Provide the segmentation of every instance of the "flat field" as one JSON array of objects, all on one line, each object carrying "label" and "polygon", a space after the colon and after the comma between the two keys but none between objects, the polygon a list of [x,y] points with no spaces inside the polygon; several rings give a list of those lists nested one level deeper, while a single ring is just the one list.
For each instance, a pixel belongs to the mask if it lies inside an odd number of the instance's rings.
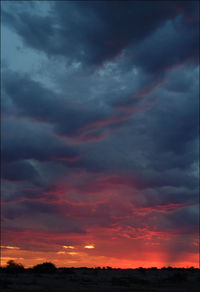
[{"label": "flat field", "polygon": [[0,287],[0,291],[7,292],[129,292],[170,292],[200,292],[200,269],[118,269],[103,269],[73,268],[60,268],[53,273],[36,273],[29,269],[19,272],[10,272],[5,269],[1,269]]}]

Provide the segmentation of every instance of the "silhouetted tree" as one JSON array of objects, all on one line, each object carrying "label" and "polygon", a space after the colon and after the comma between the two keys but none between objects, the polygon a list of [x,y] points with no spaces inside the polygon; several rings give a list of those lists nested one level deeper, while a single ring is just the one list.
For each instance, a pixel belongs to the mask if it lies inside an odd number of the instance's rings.
[{"label": "silhouetted tree", "polygon": [[37,273],[53,273],[57,271],[55,270],[57,270],[55,265],[53,263],[49,262],[44,262],[46,263],[39,264],[33,267],[33,271]]},{"label": "silhouetted tree", "polygon": [[145,269],[142,267],[138,267],[140,268],[135,269],[142,273],[145,273]]},{"label": "silhouetted tree", "polygon": [[17,263],[13,260],[9,260],[7,263],[6,268],[7,271],[12,272],[19,272],[24,271],[24,267],[21,263]]}]

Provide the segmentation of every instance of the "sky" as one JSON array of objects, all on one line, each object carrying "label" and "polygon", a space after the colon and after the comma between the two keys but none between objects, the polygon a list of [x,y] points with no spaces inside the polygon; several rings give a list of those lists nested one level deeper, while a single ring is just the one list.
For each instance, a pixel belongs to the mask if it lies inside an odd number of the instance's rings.
[{"label": "sky", "polygon": [[117,1],[1,1],[2,28],[1,37],[2,80],[1,95],[2,180],[1,184],[2,198],[2,233],[1,248],[3,265],[11,258],[27,267],[51,260],[57,267],[88,267],[107,266],[123,268],[175,266],[179,267],[198,266],[198,242],[199,214],[198,172],[199,69],[198,48],[199,12],[198,1]]}]

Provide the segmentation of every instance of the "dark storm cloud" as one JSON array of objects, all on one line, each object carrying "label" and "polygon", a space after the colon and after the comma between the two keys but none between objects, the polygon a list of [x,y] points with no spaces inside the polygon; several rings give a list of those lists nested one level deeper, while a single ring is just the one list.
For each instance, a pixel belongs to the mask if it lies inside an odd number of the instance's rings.
[{"label": "dark storm cloud", "polygon": [[[169,74],[169,83],[157,92],[162,97],[152,110],[146,112],[145,116],[135,115],[126,122],[113,119],[117,127],[122,127],[121,134],[123,138],[119,143],[118,130],[112,137],[112,143],[102,141],[99,146],[88,145],[84,150],[84,155],[80,154],[81,146],[76,150],[67,144],[65,140],[59,138],[59,133],[80,137],[79,129],[86,127],[84,138],[90,141],[97,139],[101,132],[96,130],[87,134],[87,125],[91,123],[95,127],[102,123],[106,128],[110,127],[109,122],[103,109],[99,110],[99,116],[91,109],[73,107],[57,96],[53,92],[42,87],[40,83],[21,76],[6,78],[5,87],[7,94],[17,106],[17,111],[22,115],[36,119],[36,122],[44,121],[49,123],[43,128],[38,124],[29,122],[26,126],[26,121],[6,121],[5,127],[5,143],[6,147],[4,158],[10,161],[24,159],[35,159],[41,161],[54,161],[65,164],[70,159],[76,167],[82,168],[88,171],[96,172],[109,170],[116,172],[120,169],[131,171],[138,178],[144,183],[137,188],[144,188],[169,185],[177,186],[183,183],[192,188],[196,187],[196,182],[189,173],[184,173],[195,159],[195,140],[198,134],[196,126],[198,122],[198,114],[196,110],[198,103],[198,99],[194,98],[195,83],[186,89],[189,91],[179,93],[177,89],[169,88],[171,78]],[[55,130],[58,134],[58,138],[49,134],[52,130],[51,125],[56,126]],[[145,169],[142,164],[141,158],[146,160],[150,168]],[[188,72],[188,77],[184,76],[183,83],[187,82],[187,77],[190,81],[192,74]],[[172,74],[174,83],[177,79]],[[186,65],[185,70],[190,70]],[[102,156],[106,159],[98,159]],[[124,150],[119,152],[118,148]],[[181,109],[179,99],[181,99]],[[14,130],[14,135],[10,136]]]},{"label": "dark storm cloud", "polygon": [[[144,181],[146,187],[150,184],[151,186],[174,185],[186,184],[192,189],[198,182],[188,170],[195,160],[198,155],[198,149],[197,145],[198,137],[198,114],[197,110],[198,106],[198,99],[196,96],[196,86],[193,84],[193,88],[184,93],[177,94],[177,90],[175,92],[169,92],[164,89],[160,90],[159,94],[160,98],[157,104],[149,111],[142,115],[135,115],[122,127],[121,136],[121,140],[119,140],[118,133],[112,135],[112,141],[107,143],[103,143],[99,149],[98,145],[93,149],[89,147],[90,155],[90,165],[106,169],[112,168],[114,170],[119,169],[123,170],[127,169],[132,170],[136,177],[140,177]],[[102,161],[96,158],[103,155],[106,158]]]},{"label": "dark storm cloud", "polygon": [[[161,69],[166,66],[170,66],[187,58],[191,57],[196,49],[195,44],[197,37],[197,26],[194,27],[193,22],[197,16],[198,3],[194,1],[174,1],[173,4],[169,1],[132,1],[107,1],[95,2],[87,1],[61,2],[52,2],[51,9],[51,14],[44,16],[18,11],[15,15],[9,11],[3,13],[3,20],[15,30],[22,38],[26,44],[35,49],[42,51],[51,56],[62,55],[68,60],[79,60],[90,64],[97,65],[118,55],[124,49],[130,46],[137,47],[139,44],[139,48],[128,53],[136,54],[134,61],[139,65],[150,71]],[[173,34],[168,38],[159,38],[159,35],[148,39],[155,30],[164,25],[165,21],[172,19],[179,15],[183,18],[181,27],[175,28]],[[163,54],[168,56],[162,59]],[[166,30],[163,35],[167,34]]]},{"label": "dark storm cloud", "polygon": [[166,221],[167,223],[165,224],[172,228],[176,227],[177,228],[181,230],[181,229],[186,231],[188,232],[192,227],[191,233],[195,230],[196,233],[198,233],[198,222],[196,219],[195,209],[196,209],[196,214],[198,211],[198,205],[194,207],[196,208],[187,208],[179,210],[169,216],[168,217]]},{"label": "dark storm cloud", "polygon": [[[175,161],[179,162],[181,166],[181,162],[179,158],[181,154],[187,153],[191,157],[195,157],[192,152],[196,152],[194,142],[198,135],[198,130],[197,126],[199,119],[198,113],[197,109],[199,105],[198,96],[198,91],[196,91],[196,85],[193,84],[192,88],[189,88],[188,91],[182,92],[178,92],[177,88],[174,92],[170,90],[163,93],[163,98],[165,97],[169,103],[171,99],[171,105],[163,103],[158,106],[158,111],[154,112],[154,116],[150,114],[151,124],[150,132],[151,137],[156,137],[156,147],[159,152],[170,152],[176,155]],[[174,100],[169,96],[174,96]],[[179,105],[181,99],[181,109]]]},{"label": "dark storm cloud", "polygon": [[[11,219],[15,219],[16,223],[14,227],[10,220],[7,220],[7,228],[15,230],[19,229],[21,230],[25,229],[29,229],[38,230],[38,225],[40,230],[51,230],[52,232],[65,233],[73,233],[84,234],[85,231],[81,223],[77,218],[68,216],[63,216],[60,213],[61,207],[54,204],[50,204],[46,202],[45,203],[39,202],[26,202],[26,201],[21,204],[16,205],[12,204],[7,206],[6,209],[3,213],[4,218]],[[26,216],[26,220],[23,220],[24,216]],[[67,208],[65,209],[66,213],[67,213]]]},{"label": "dark storm cloud", "polygon": [[18,112],[18,115],[28,117],[34,119],[39,122],[45,122],[50,123],[54,125],[58,134],[73,136],[79,135],[78,130],[88,124],[105,118],[107,114],[97,109],[84,108],[84,111],[80,106],[76,107],[71,104],[66,102],[64,98],[57,96],[57,94],[46,88],[38,82],[30,79],[30,77],[26,76],[17,75],[8,71],[8,74],[5,74],[4,79],[4,87],[7,94],[11,99],[17,108]]},{"label": "dark storm cloud", "polygon": [[180,74],[177,74],[177,70],[172,71],[170,75],[170,79],[169,77],[164,84],[164,88],[168,90],[169,92],[174,93],[182,93],[184,94],[191,91],[195,85],[196,80],[197,76],[194,79],[191,68],[186,66],[187,67],[183,67],[184,69],[185,70],[181,70],[177,68],[179,73]]},{"label": "dark storm cloud", "polygon": [[146,37],[143,41],[136,45],[130,46],[127,50],[128,54],[130,54],[129,63],[133,63],[140,67],[144,70],[150,73],[154,73],[161,74],[167,70],[171,69],[176,66],[187,61],[193,61],[198,60],[198,43],[199,45],[198,38],[199,31],[197,25],[193,23],[185,23],[184,15],[178,15],[175,19],[169,20],[159,27],[151,34]]},{"label": "dark storm cloud", "polygon": [[38,126],[26,121],[14,119],[10,119],[2,123],[2,136],[3,140],[2,147],[2,162],[11,162],[28,159],[34,159],[40,161],[48,161],[55,160],[61,158],[71,159],[79,157],[79,154],[76,150],[66,146],[65,143],[56,140],[55,138],[48,134],[48,130],[38,125]]},{"label": "dark storm cloud", "polygon": [[143,182],[144,184],[143,188],[153,187],[151,188],[166,186],[174,186],[178,187],[183,185],[188,187],[189,189],[193,189],[197,187],[198,185],[196,178],[194,178],[192,174],[187,174],[182,170],[178,169],[178,170],[174,168],[174,169],[158,171],[154,171],[152,167],[152,171],[147,170],[147,172],[145,169],[141,170],[137,170],[137,175],[141,177],[142,177]]},{"label": "dark storm cloud", "polygon": [[[12,201],[8,201],[6,205],[6,212],[3,212],[3,217],[9,219],[14,219],[18,220],[16,227],[30,228],[39,225],[44,229],[49,229],[60,232],[86,233],[86,229],[90,226],[103,226],[107,227],[111,225],[115,220],[113,220],[111,215],[113,208],[112,204],[108,203],[80,204],[73,204],[69,202],[60,202],[40,201],[40,198],[37,200],[32,199],[28,200],[24,198],[20,204]],[[122,217],[123,210],[118,209],[114,213],[120,213]],[[27,220],[26,222],[22,222],[24,216],[26,216]],[[14,208],[17,211],[13,212]],[[37,217],[34,216],[37,214]]]},{"label": "dark storm cloud", "polygon": [[34,180],[38,175],[37,171],[35,169],[29,162],[25,161],[17,161],[19,162],[8,163],[2,164],[2,178],[8,180],[12,181],[29,180]]},{"label": "dark storm cloud", "polygon": [[[94,64],[100,64],[105,60],[112,59],[120,49],[127,49],[128,55],[133,53],[134,57],[128,57],[129,64],[135,64],[150,72],[156,72],[159,68],[163,70],[195,56],[197,47],[197,28],[190,19],[195,20],[196,2],[186,3],[175,2],[171,6],[169,2],[163,3],[147,2],[133,2],[115,2],[111,3],[105,2],[98,3],[86,2],[60,2],[51,4],[55,16],[39,16],[34,14],[28,15],[28,11],[21,13],[19,9],[17,16],[5,11],[5,19],[10,25],[14,24],[16,30],[31,47],[39,49],[49,54],[68,56],[72,60],[78,60],[82,44],[86,55],[82,58],[90,58],[89,63]],[[54,94],[45,88],[41,87],[39,83],[27,78],[6,77],[5,86],[8,94],[19,108],[19,113],[41,120],[47,121],[54,124],[56,133],[65,136],[79,136],[79,130],[89,124],[92,128],[94,122],[98,121],[110,124],[116,124],[118,119],[120,123],[128,118],[130,114],[115,114],[112,119],[112,113],[93,109],[75,109],[68,105],[62,105],[62,100],[56,99]],[[76,143],[84,143],[90,141],[99,141],[105,137],[104,132],[94,129],[85,133],[77,139]],[[113,100],[111,104],[115,105],[122,105],[126,107],[139,105],[137,99],[122,97],[120,102]],[[155,86],[155,79],[151,85],[147,86],[144,93],[140,93],[141,97],[149,93]],[[40,28],[40,32],[34,31],[34,29]],[[40,34],[45,34],[40,40]],[[61,47],[54,48],[55,44]],[[105,46],[106,41],[110,44]],[[29,28],[29,33],[25,30]],[[118,41],[113,41],[111,37]],[[56,41],[57,36],[60,40]],[[52,35],[56,37],[54,40]],[[71,38],[66,37],[65,34]]]}]

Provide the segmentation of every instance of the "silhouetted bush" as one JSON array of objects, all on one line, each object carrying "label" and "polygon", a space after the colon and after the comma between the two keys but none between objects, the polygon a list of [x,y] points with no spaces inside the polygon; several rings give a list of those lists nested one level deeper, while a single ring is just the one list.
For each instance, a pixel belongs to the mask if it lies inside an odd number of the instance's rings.
[{"label": "silhouetted bush", "polygon": [[188,269],[190,272],[196,272],[194,271],[196,270],[193,266]]},{"label": "silhouetted bush", "polygon": [[151,270],[157,270],[157,267],[151,267]]},{"label": "silhouetted bush", "polygon": [[46,263],[39,264],[33,267],[33,271],[37,273],[55,273],[57,269],[56,268],[54,264],[50,262],[44,262]]},{"label": "silhouetted bush", "polygon": [[15,263],[14,260],[9,260],[7,263],[6,267],[6,271],[9,272],[15,272],[13,273],[17,272],[21,272],[24,271],[24,266],[20,263]]},{"label": "silhouetted bush", "polygon": [[146,270],[142,267],[138,267],[140,268],[135,269],[142,273],[145,273]]},{"label": "silhouetted bush", "polygon": [[67,274],[74,274],[75,273],[74,268],[63,268],[62,271],[62,273]]}]

